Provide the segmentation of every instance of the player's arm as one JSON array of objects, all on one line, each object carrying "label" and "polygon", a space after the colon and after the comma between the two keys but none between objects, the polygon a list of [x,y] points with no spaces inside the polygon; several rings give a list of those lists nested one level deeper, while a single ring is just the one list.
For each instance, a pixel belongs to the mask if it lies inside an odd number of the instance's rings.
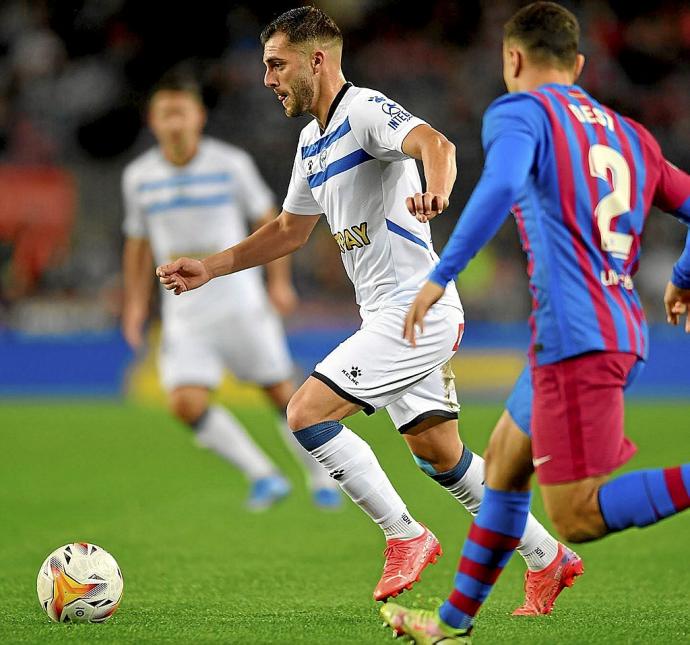
[{"label": "player's arm", "polygon": [[[666,160],[661,158],[661,170],[654,197],[654,204],[663,210],[672,214],[690,228],[690,176]],[[674,266],[671,278],[667,285],[664,295],[664,304],[668,323],[678,325],[682,316],[686,314],[685,331],[690,334],[690,230],[686,239],[685,249]]]},{"label": "player's arm", "polygon": [[686,242],[684,250],[676,264],[674,266],[671,279],[668,283],[664,295],[664,302],[667,318],[667,322],[675,326],[678,325],[682,316],[686,315],[685,329],[686,333],[690,333],[690,230],[686,238]]},{"label": "player's arm", "polygon": [[[267,289],[270,301],[278,312],[285,317],[295,310],[297,303],[297,295],[292,280],[290,254],[266,264],[266,271]],[[262,226],[275,220],[279,212],[272,206],[257,222],[254,228],[255,232]]]},{"label": "player's arm", "polygon": [[421,222],[426,222],[442,212],[448,207],[450,195],[457,176],[456,155],[456,148],[445,136],[427,124],[417,126],[409,132],[403,141],[402,150],[406,155],[422,161],[426,184],[426,191],[407,198],[406,203],[408,210]]},{"label": "player's arm", "polygon": [[153,260],[149,241],[144,238],[126,238],[123,253],[123,270],[124,296],[121,326],[123,335],[128,344],[134,349],[138,349],[143,343],[143,330],[148,317],[153,281],[150,273]]},{"label": "player's arm", "polygon": [[201,286],[213,278],[238,272],[256,266],[265,265],[291,253],[302,247],[308,239],[320,215],[297,215],[283,210],[278,217],[264,225],[247,238],[230,248],[200,260],[183,257],[169,264],[158,266],[156,273],[166,290],[173,290],[176,295]]},{"label": "player's arm", "polygon": [[493,141],[488,149],[483,173],[468,202],[441,256],[439,263],[411,306],[406,318],[403,336],[414,345],[416,327],[423,331],[423,320],[429,308],[442,297],[448,282],[454,279],[487,242],[496,234],[508,215],[527,179],[532,165],[536,149],[535,139],[519,131],[511,131],[505,128]]}]

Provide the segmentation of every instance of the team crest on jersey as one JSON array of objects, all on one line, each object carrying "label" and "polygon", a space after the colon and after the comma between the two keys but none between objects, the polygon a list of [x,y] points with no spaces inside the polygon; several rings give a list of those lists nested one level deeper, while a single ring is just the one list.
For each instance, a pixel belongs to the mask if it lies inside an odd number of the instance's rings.
[{"label": "team crest on jersey", "polygon": [[322,172],[326,167],[327,150],[325,149],[320,153],[319,158],[319,166]]},{"label": "team crest on jersey", "polygon": [[346,228],[342,231],[336,232],[333,236],[342,253],[366,246],[372,244],[368,235],[368,227],[367,222],[362,222],[361,224]]}]

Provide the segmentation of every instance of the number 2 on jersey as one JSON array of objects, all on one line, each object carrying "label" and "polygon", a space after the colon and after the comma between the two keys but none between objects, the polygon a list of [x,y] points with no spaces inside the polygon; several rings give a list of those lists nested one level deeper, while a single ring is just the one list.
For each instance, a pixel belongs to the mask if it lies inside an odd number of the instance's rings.
[{"label": "number 2 on jersey", "polygon": [[634,236],[610,230],[612,221],[617,217],[630,211],[631,193],[631,175],[629,165],[623,156],[611,147],[600,144],[595,144],[590,147],[588,158],[590,174],[607,182],[610,170],[613,191],[602,198],[596,206],[594,213],[600,233],[602,249],[620,259],[628,259]]}]

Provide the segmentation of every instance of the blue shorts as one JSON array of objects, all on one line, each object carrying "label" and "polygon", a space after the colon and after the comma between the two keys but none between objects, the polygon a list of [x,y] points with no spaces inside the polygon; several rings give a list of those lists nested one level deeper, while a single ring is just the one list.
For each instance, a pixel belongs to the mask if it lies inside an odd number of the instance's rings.
[{"label": "blue shorts", "polygon": [[[531,421],[532,415],[533,393],[530,364],[527,364],[519,376],[510,395],[507,400],[505,407],[520,430],[528,436],[531,436]],[[638,360],[630,373],[628,380],[626,384],[626,389],[633,383],[644,367],[645,363],[643,360]]]}]

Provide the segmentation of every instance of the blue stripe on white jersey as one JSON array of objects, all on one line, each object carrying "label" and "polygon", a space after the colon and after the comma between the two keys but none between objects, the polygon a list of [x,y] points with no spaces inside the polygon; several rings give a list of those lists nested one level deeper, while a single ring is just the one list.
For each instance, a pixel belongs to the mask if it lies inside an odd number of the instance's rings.
[{"label": "blue stripe on white jersey", "polygon": [[227,183],[233,176],[227,172],[214,172],[216,173],[196,174],[181,174],[159,180],[144,182],[138,185],[137,191],[142,192],[156,190],[166,188],[202,184]]},{"label": "blue stripe on white jersey", "polygon": [[386,219],[386,225],[388,230],[428,250],[428,245],[421,239],[406,229],[400,226],[394,222],[387,218]]},{"label": "blue stripe on white jersey", "polygon": [[374,158],[362,149],[358,149],[331,163],[321,172],[315,173],[307,177],[310,188],[316,188],[320,186],[331,177],[351,169]]},{"label": "blue stripe on white jersey", "polygon": [[232,195],[228,193],[222,193],[213,195],[197,196],[179,195],[165,201],[152,202],[145,207],[147,215],[152,215],[171,210],[189,208],[208,208],[222,205],[229,204],[233,201]]},{"label": "blue stripe on white jersey", "polygon": [[327,148],[336,141],[351,131],[350,120],[346,118],[344,122],[335,130],[312,144],[302,147],[301,152],[303,161],[309,157],[318,155],[323,150]]}]

